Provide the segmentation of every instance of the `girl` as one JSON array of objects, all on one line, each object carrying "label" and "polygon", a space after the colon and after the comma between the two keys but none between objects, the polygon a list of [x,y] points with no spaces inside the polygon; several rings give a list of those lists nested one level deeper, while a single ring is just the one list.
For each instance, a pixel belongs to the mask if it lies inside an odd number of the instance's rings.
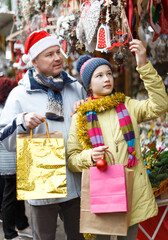
[{"label": "girl", "polygon": [[82,172],[82,169],[94,166],[98,159],[104,158],[106,149],[110,150],[114,156],[116,164],[123,164],[134,170],[134,182],[133,195],[130,224],[127,237],[118,236],[118,240],[125,239],[136,240],[138,227],[138,223],[157,215],[158,211],[154,196],[141,153],[140,144],[138,124],[158,117],[168,110],[168,99],[163,81],[151,64],[152,63],[146,61],[146,50],[141,41],[135,39],[130,42],[130,51],[135,53],[137,65],[137,69],[148,93],[149,97],[147,100],[139,101],[126,96],[122,93],[114,92],[114,80],[112,74],[112,66],[108,61],[102,58],[92,58],[89,56],[81,56],[77,62],[77,69],[81,76],[82,81],[85,87],[91,94],[87,101],[77,109],[77,114],[73,115],[67,147],[68,157],[68,166],[71,171],[76,172]]}]

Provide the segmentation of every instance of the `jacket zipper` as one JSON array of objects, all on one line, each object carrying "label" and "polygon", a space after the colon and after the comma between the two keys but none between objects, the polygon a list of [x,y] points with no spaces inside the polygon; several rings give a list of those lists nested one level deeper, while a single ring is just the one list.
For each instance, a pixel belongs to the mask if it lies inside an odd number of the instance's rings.
[{"label": "jacket zipper", "polygon": [[119,140],[115,142],[116,146],[116,152],[118,152],[118,144],[121,142],[126,140],[124,139],[120,140]]}]

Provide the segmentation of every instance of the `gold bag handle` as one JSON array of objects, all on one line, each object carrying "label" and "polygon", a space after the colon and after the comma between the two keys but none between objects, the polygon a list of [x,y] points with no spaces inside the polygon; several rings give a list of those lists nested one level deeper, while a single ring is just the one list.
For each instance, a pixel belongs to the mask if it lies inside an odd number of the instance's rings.
[{"label": "gold bag handle", "polygon": [[[45,118],[44,120],[46,128],[47,139],[48,138],[50,141],[49,133],[48,124]],[[33,131],[34,130],[30,129],[30,137],[32,140],[33,136]]]}]

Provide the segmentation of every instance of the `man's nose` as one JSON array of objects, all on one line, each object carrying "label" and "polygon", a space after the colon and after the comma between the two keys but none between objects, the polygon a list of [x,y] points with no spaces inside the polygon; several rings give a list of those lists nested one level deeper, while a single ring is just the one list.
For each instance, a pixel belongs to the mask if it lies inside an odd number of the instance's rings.
[{"label": "man's nose", "polygon": [[60,56],[56,53],[55,52],[54,57],[55,62],[56,60],[60,60]]}]

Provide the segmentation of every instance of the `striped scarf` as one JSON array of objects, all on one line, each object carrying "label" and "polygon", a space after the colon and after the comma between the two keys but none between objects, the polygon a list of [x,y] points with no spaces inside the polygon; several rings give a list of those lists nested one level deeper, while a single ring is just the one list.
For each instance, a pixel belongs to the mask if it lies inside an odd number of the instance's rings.
[{"label": "striped scarf", "polygon": [[[133,166],[138,163],[135,154],[136,154],[135,147],[135,136],[131,119],[127,110],[124,104],[122,103],[120,103],[117,107],[116,105],[116,110],[118,117],[121,130],[123,134],[124,138],[127,143],[128,147],[128,152],[129,154],[127,166],[129,168]],[[86,113],[88,126],[88,134],[90,139],[93,146],[94,147],[103,146],[104,144],[104,142],[100,125],[98,120],[97,115],[95,111],[90,111]]]}]

